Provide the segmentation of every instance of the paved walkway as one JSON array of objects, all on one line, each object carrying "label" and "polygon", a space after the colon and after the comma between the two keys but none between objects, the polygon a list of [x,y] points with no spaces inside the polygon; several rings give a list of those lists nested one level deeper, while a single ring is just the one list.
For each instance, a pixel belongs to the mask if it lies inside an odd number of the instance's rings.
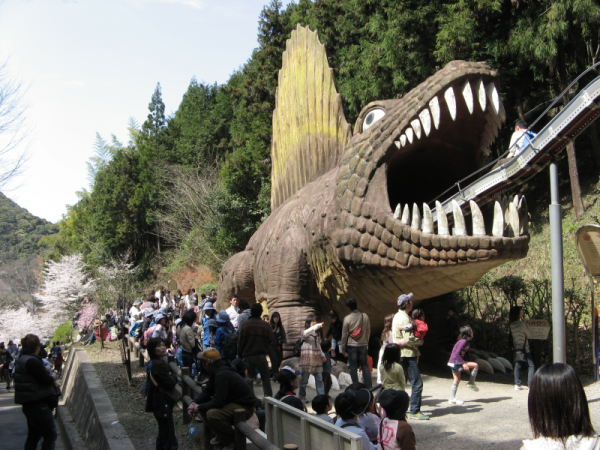
[{"label": "paved walkway", "polygon": [[[14,390],[6,391],[4,381],[0,386],[0,447],[3,450],[23,450],[27,434],[27,425],[25,417],[21,410],[21,405],[14,405]],[[56,444],[55,450],[65,450],[59,430],[59,435]],[[41,449],[41,440],[37,447]]]}]

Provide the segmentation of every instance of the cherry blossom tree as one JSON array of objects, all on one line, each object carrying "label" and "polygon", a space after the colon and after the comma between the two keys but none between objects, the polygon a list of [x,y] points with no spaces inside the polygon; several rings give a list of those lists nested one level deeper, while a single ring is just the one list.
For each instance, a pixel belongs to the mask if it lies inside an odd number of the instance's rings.
[{"label": "cherry blossom tree", "polygon": [[94,320],[98,318],[98,306],[95,302],[91,301],[86,297],[81,303],[81,308],[80,314],[77,320],[77,325],[79,330],[82,330],[89,326]]},{"label": "cherry blossom tree", "polygon": [[32,333],[38,335],[42,341],[53,337],[57,324],[55,320],[50,314],[41,312],[32,313],[27,307],[22,306],[18,309],[6,309],[0,312],[0,342],[4,341],[13,340],[17,342],[28,333]]}]

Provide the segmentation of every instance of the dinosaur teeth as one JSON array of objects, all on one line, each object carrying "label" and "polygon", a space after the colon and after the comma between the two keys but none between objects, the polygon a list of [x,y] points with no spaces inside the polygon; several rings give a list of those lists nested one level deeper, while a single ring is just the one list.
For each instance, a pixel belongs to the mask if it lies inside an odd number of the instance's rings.
[{"label": "dinosaur teeth", "polygon": [[438,226],[438,235],[450,235],[449,230],[447,217],[442,205],[439,201],[436,201],[436,210]]},{"label": "dinosaur teeth", "polygon": [[410,213],[409,206],[407,203],[404,207],[402,216],[401,221],[403,224],[408,225],[409,225],[410,219]]},{"label": "dinosaur teeth", "polygon": [[398,204],[395,210],[394,215],[394,219],[396,219],[396,220],[400,219],[401,213],[401,204]]},{"label": "dinosaur teeth", "polygon": [[519,214],[516,206],[514,202],[510,202],[508,206],[507,215],[508,218],[507,223],[507,237],[514,237],[519,236]]},{"label": "dinosaur teeth", "polygon": [[434,125],[437,130],[439,128],[440,120],[440,109],[439,102],[437,96],[436,97],[435,97],[429,102],[429,106],[433,120]]},{"label": "dinosaur teeth", "polygon": [[431,129],[431,117],[428,109],[426,107],[419,115],[419,117],[421,121],[423,128],[424,131],[427,136],[429,136]]},{"label": "dinosaur teeth", "polygon": [[498,115],[500,111],[500,104],[501,104],[498,92],[496,88],[495,84],[491,83],[486,87],[486,93],[489,100],[494,113]]},{"label": "dinosaur teeth", "polygon": [[492,234],[495,237],[502,237],[504,229],[504,216],[503,209],[500,203],[496,200],[494,207],[494,214]]},{"label": "dinosaur teeth", "polygon": [[482,111],[486,111],[486,93],[484,84],[482,80],[483,79],[479,79],[476,84],[476,90],[480,106]]},{"label": "dinosaur teeth", "polygon": [[521,235],[528,234],[528,221],[529,221],[527,204],[524,195],[519,202],[518,208],[520,228],[519,233]]},{"label": "dinosaur teeth", "polygon": [[428,234],[433,234],[433,219],[431,211],[429,207],[425,202],[423,205],[423,214],[422,229],[423,233]]},{"label": "dinosaur teeth", "polygon": [[471,87],[470,82],[467,80],[463,85],[462,89],[461,89],[463,97],[465,101],[470,114],[472,114],[474,109],[474,104],[473,93]]},{"label": "dinosaur teeth", "polygon": [[471,200],[470,203],[471,212],[473,227],[473,236],[486,236],[485,227],[483,216],[480,209],[476,203]]},{"label": "dinosaur teeth", "polygon": [[419,209],[417,205],[413,203],[413,215],[411,224],[411,228],[419,230],[421,227],[421,217]]},{"label": "dinosaur teeth", "polygon": [[417,138],[418,139],[422,138],[421,137],[421,124],[419,120],[420,119],[416,119],[411,122],[411,126],[414,131]]},{"label": "dinosaur teeth", "polygon": [[465,222],[464,216],[461,209],[456,200],[452,200],[452,206],[454,221],[454,235],[459,236],[463,236],[467,235],[466,231]]},{"label": "dinosaur teeth", "polygon": [[406,136],[409,142],[412,144],[414,139],[413,129],[411,128],[407,128],[405,131]]},{"label": "dinosaur teeth", "polygon": [[394,143],[397,147],[399,150],[401,147],[401,142],[399,141],[394,141]]},{"label": "dinosaur teeth", "polygon": [[402,147],[404,147],[406,144],[406,135],[402,134],[400,138],[400,142]]},{"label": "dinosaur teeth", "polygon": [[457,119],[456,118],[456,101],[453,88],[451,87],[449,88],[448,88],[444,94],[444,97],[446,101],[450,114],[453,120]]}]

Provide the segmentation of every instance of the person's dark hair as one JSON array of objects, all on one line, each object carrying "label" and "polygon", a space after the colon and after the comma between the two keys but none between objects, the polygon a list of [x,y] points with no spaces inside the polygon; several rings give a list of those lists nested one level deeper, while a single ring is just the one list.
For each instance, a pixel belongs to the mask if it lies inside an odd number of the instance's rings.
[{"label": "person's dark hair", "polygon": [[336,320],[340,320],[340,318],[337,312],[332,310],[328,312],[328,314],[330,318],[335,318]]},{"label": "person's dark hair", "polygon": [[389,371],[394,363],[400,364],[400,349],[399,345],[395,344],[388,344],[385,348],[382,357],[382,363],[385,369]]},{"label": "person's dark hair", "polygon": [[251,317],[256,318],[260,318],[262,314],[263,310],[263,308],[261,304],[257,302],[252,305],[250,309],[251,313]]},{"label": "person's dark hair", "polygon": [[384,317],[384,328],[381,335],[381,341],[384,341],[386,337],[387,333],[391,331],[394,314],[390,314]]},{"label": "person's dark hair", "polygon": [[315,320],[317,316],[315,315],[310,315],[306,317],[304,329],[306,329],[305,330],[311,327],[311,323]]},{"label": "person's dark hair", "polygon": [[346,392],[351,391],[351,392],[355,392],[361,389],[367,389],[367,385],[361,382],[357,382],[349,385],[345,390]]},{"label": "person's dark hair", "polygon": [[424,316],[424,312],[422,309],[416,308],[418,309],[413,310],[411,314],[411,316],[413,319],[417,319],[422,320],[422,319]]},{"label": "person's dark hair", "polygon": [[341,417],[344,420],[349,420],[353,419],[356,415],[353,411],[356,405],[357,401],[356,396],[353,391],[346,391],[338,395],[335,400],[335,407],[337,415]]},{"label": "person's dark hair", "polygon": [[523,120],[520,119],[516,121],[515,125],[519,127],[520,128],[526,129],[528,128],[528,124]]},{"label": "person's dark hair", "polygon": [[38,336],[30,333],[25,336],[25,337],[21,339],[22,351],[25,353],[34,353],[39,345],[41,347],[40,341]]},{"label": "person's dark hair", "polygon": [[[278,312],[274,312],[271,314],[270,321],[270,325],[274,332],[276,328],[276,327],[280,327],[283,331],[284,330],[283,325],[281,319],[280,313]],[[273,320],[276,316],[279,320],[277,324]]]},{"label": "person's dark hair", "polygon": [[191,327],[193,324],[197,319],[197,315],[194,311],[190,309],[191,310],[186,311],[183,316],[182,318],[182,322]]},{"label": "person's dark hair", "polygon": [[356,310],[358,306],[356,300],[353,298],[348,298],[345,303],[346,303],[346,306],[352,311]]},{"label": "person's dark hair", "polygon": [[312,408],[316,414],[325,414],[327,413],[326,409],[329,404],[330,400],[330,396],[326,395],[317,395],[312,401]]},{"label": "person's dark hair", "polygon": [[329,352],[331,349],[331,341],[327,340],[325,340],[321,342],[321,350],[325,353]]},{"label": "person's dark hair", "polygon": [[205,299],[206,297],[206,295],[205,294],[201,294],[201,299]]},{"label": "person's dark hair", "polygon": [[4,342],[0,342],[0,349],[6,350],[5,349],[5,344]]},{"label": "person's dark hair", "polygon": [[285,392],[293,392],[292,382],[295,380],[297,375],[287,370],[283,370],[279,372],[278,379],[280,383],[280,392],[284,393]]},{"label": "person's dark hair", "polygon": [[459,333],[457,340],[457,341],[463,339],[467,340],[468,343],[472,340],[473,334],[472,330],[470,326],[464,326],[460,328]]},{"label": "person's dark hair", "polygon": [[251,308],[247,300],[246,300],[243,299],[238,301],[238,309],[241,311],[247,310]]},{"label": "person's dark hair", "polygon": [[146,344],[147,351],[150,357],[150,359],[157,359],[156,351],[156,347],[160,345],[160,344],[165,342],[160,338],[151,338],[150,340],[149,338],[147,345]]},{"label": "person's dark hair", "polygon": [[510,308],[509,313],[509,323],[520,320],[520,313],[522,309],[520,306],[514,306]]},{"label": "person's dark hair", "polygon": [[531,427],[535,438],[542,437],[560,439],[565,443],[567,438],[574,435],[593,436],[595,432],[591,422],[587,398],[579,378],[572,367],[563,363],[556,363],[543,365],[534,375],[530,388],[528,400],[528,408]]},{"label": "person's dark hair", "polygon": [[232,294],[229,298],[230,303],[232,299],[237,298],[238,298],[238,295],[236,294]]},{"label": "person's dark hair", "polygon": [[456,310],[455,307],[451,306],[449,308],[448,306],[448,311],[451,311],[456,314]]},{"label": "person's dark hair", "polygon": [[9,340],[8,345],[10,346],[14,345],[13,340]]}]

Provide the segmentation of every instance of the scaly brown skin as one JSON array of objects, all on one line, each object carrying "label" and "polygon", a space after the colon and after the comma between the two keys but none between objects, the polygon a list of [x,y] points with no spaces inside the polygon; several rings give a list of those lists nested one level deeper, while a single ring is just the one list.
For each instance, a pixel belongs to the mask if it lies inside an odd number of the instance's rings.
[{"label": "scaly brown skin", "polygon": [[[456,119],[452,119],[443,95],[450,86],[458,93],[467,79],[473,84],[481,80],[487,86],[495,82],[496,73],[484,63],[453,61],[401,99],[374,102],[363,109],[356,123],[354,134],[337,167],[307,185],[273,211],[252,237],[244,252],[236,254],[225,263],[219,281],[219,307],[226,307],[228,295],[234,292],[247,300],[267,301],[269,309],[280,313],[288,335],[288,344],[293,344],[298,337],[308,314],[322,315],[332,308],[343,316],[348,312],[344,302],[350,296],[357,300],[361,311],[369,314],[374,332],[381,328],[384,316],[397,310],[396,299],[402,293],[414,292],[416,302],[473,284],[491,269],[508,261],[527,256],[529,239],[527,235],[512,238],[484,236],[443,236],[425,233],[394,218],[391,204],[428,201],[454,182],[480,167],[486,149],[493,140],[502,121],[489,105],[483,112],[475,99],[476,110],[471,114],[462,98],[456,97]],[[436,95],[440,101],[439,127],[432,126],[428,138],[424,135],[399,149],[395,143]],[[380,108],[386,114],[367,130],[363,131],[364,119],[374,108]]]}]

